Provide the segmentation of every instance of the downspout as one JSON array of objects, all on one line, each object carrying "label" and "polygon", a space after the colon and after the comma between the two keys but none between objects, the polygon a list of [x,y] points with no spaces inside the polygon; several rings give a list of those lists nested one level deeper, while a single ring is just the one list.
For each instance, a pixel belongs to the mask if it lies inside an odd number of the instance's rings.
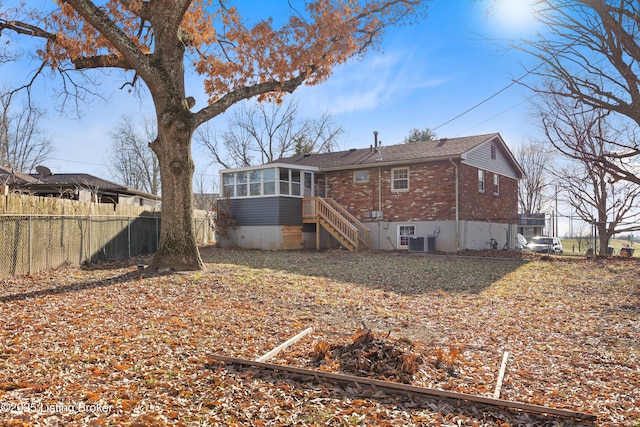
[{"label": "downspout", "polygon": [[379,167],[378,170],[378,211],[382,212],[382,199],[381,201],[382,193],[382,182],[381,171],[381,167]]},{"label": "downspout", "polygon": [[450,158],[448,159],[455,168],[455,224],[456,230],[455,234],[456,244],[456,252],[460,252],[459,237],[459,169],[457,164]]},{"label": "downspout", "polygon": [[[382,186],[381,167],[378,167],[378,211],[381,215],[382,213],[382,203],[381,199],[382,195]],[[379,251],[382,247],[381,240],[381,222],[384,220],[380,217],[379,217],[377,223],[378,221],[378,249]]]}]

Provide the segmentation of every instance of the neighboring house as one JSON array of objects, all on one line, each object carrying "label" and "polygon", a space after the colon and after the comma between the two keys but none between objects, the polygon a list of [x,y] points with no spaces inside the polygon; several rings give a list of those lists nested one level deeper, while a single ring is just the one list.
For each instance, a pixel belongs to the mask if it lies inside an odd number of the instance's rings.
[{"label": "neighboring house", "polygon": [[386,250],[400,249],[454,251],[489,248],[490,238],[500,242],[500,246],[515,247],[518,219],[518,181],[524,172],[498,133],[382,147],[377,142],[369,148],[329,153],[294,156],[256,167],[221,170],[222,197],[219,201],[219,209],[228,209],[236,225],[227,230],[227,238],[218,240],[223,245],[268,249],[344,247],[351,250],[365,249]]},{"label": "neighboring house", "polygon": [[518,214],[519,219],[518,232],[528,239],[537,236],[541,236],[545,235],[544,231],[546,224],[546,213],[533,213],[531,214]]},{"label": "neighboring house", "polygon": [[101,203],[124,204],[129,204],[141,206],[158,207],[161,197],[122,186],[95,176],[87,174],[53,174],[46,168],[38,167],[39,174],[27,174],[16,172],[8,168],[0,167],[0,185],[5,185],[5,192],[13,192],[48,197],[58,197],[75,200]]}]

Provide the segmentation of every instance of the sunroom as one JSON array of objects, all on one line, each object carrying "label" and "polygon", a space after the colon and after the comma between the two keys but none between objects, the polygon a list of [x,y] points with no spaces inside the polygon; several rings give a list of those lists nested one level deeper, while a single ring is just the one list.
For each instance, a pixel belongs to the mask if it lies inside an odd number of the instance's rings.
[{"label": "sunroom", "polygon": [[[290,165],[273,163],[259,166],[221,170],[222,195],[218,202],[218,211],[224,211],[232,217],[232,225],[226,230],[220,230],[218,234],[219,243],[224,246],[236,246],[245,248],[268,249],[299,249],[304,247],[303,219],[303,200],[326,197],[326,176],[314,167],[297,167]],[[311,230],[306,226],[304,231],[315,233],[315,227]]]},{"label": "sunroom", "polygon": [[307,197],[325,197],[326,187],[325,173],[319,173],[317,168],[310,167],[298,168],[283,164],[268,164],[255,167],[228,169],[221,171],[222,193],[223,197],[229,199],[264,197],[277,197],[281,196],[298,198]]}]

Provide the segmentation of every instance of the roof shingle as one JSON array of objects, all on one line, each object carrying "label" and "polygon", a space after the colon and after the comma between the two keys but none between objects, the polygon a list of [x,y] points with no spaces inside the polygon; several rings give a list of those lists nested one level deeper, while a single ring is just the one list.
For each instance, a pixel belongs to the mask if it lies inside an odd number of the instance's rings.
[{"label": "roof shingle", "polygon": [[498,133],[480,135],[421,142],[407,143],[381,147],[378,151],[371,148],[357,149],[352,149],[345,151],[305,155],[301,155],[275,160],[270,163],[282,163],[331,169],[352,166],[363,166],[382,162],[386,163],[401,162],[414,160],[419,161],[426,161],[449,157],[456,158],[481,144],[499,137]]}]

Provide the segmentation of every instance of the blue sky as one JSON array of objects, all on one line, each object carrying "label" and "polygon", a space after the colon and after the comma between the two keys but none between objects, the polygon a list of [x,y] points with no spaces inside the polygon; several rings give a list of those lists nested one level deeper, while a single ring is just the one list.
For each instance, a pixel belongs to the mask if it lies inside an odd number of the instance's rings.
[{"label": "blue sky", "polygon": [[[373,50],[366,58],[337,68],[331,79],[321,85],[301,88],[290,97],[298,101],[300,117],[319,117],[325,110],[331,114],[335,123],[343,127],[346,132],[339,145],[340,149],[367,147],[373,142],[373,131],[377,130],[384,145],[400,144],[412,128],[433,128],[440,138],[499,132],[513,150],[524,140],[536,137],[539,132],[530,113],[528,99],[532,94],[520,85],[514,85],[455,120],[449,121],[500,91],[524,74],[523,64],[531,66],[531,58],[517,51],[509,49],[507,41],[531,35],[533,19],[527,14],[528,0],[473,1],[469,0],[434,0],[429,5],[429,17],[418,25],[389,29],[379,52]],[[153,117],[151,101],[137,97],[120,88],[122,81],[117,79],[118,73],[103,77],[100,91],[108,100],[102,101],[95,99],[81,106],[83,116],[79,121],[70,110],[59,114],[51,101],[58,81],[39,82],[36,99],[39,106],[47,109],[47,115],[41,126],[54,142],[55,151],[48,165],[54,172],[83,172],[108,177],[106,165],[112,130],[124,115]],[[21,83],[34,62],[0,66],[0,77],[7,83]],[[197,173],[217,177],[217,166],[211,165],[207,153],[193,145]],[[232,109],[212,122],[213,126],[224,127],[226,118],[234,114]],[[205,95],[195,86],[192,94],[197,100],[196,108],[205,102]],[[31,4],[51,5],[49,1],[34,0]],[[486,10],[491,3],[495,7],[490,13]]]}]

